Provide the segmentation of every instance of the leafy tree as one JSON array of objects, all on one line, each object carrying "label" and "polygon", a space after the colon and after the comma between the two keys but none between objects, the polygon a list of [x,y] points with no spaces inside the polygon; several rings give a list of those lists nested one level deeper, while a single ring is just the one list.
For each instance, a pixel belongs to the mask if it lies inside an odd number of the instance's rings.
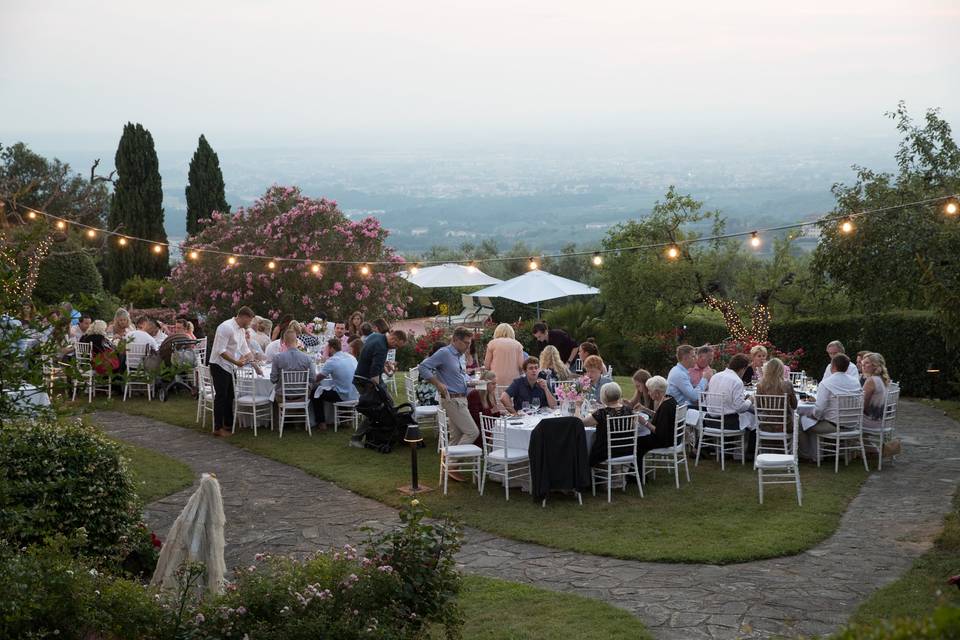
[{"label": "leafy tree", "polygon": [[96,297],[104,294],[101,276],[97,269],[95,260],[81,247],[76,239],[71,238],[58,246],[58,252],[51,254],[44,259],[40,266],[37,282],[33,292],[36,299],[45,304],[53,304],[69,300],[79,299],[83,295]]},{"label": "leafy tree", "polygon": [[[874,311],[899,307],[917,308],[925,305],[927,291],[919,284],[930,268],[945,257],[960,254],[960,239],[952,228],[957,222],[945,220],[940,204],[917,206],[861,216],[852,219],[856,230],[845,235],[836,223],[821,224],[821,241],[814,254],[813,268],[843,288],[858,309]],[[836,213],[842,215],[945,196],[960,191],[960,153],[949,126],[936,109],[927,110],[922,124],[915,124],[902,101],[894,112],[889,113],[902,137],[896,156],[897,173],[879,172],[855,165],[856,181],[850,185],[839,183],[831,188],[837,200]]]},{"label": "leafy tree", "polygon": [[189,235],[196,234],[199,229],[199,220],[208,219],[213,211],[230,213],[230,207],[226,201],[224,181],[216,152],[211,148],[204,135],[201,135],[195,152],[190,163],[188,181],[185,191],[187,206],[187,217],[186,228]]},{"label": "leafy tree", "polygon": [[[109,213],[109,227],[121,233],[166,244],[167,238],[163,225],[162,190],[157,157],[152,136],[141,124],[128,123],[125,127],[116,153],[115,164],[118,175]],[[136,275],[148,278],[164,278],[169,272],[169,257],[166,247],[155,253],[153,245],[141,242],[130,242],[125,247],[111,241],[108,246],[106,257],[106,278],[109,289],[116,291],[129,278]]]}]

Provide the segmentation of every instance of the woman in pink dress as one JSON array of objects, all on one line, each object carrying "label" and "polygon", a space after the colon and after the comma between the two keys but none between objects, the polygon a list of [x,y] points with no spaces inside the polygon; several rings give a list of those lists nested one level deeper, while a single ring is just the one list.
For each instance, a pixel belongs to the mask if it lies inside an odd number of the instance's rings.
[{"label": "woman in pink dress", "polygon": [[495,329],[492,340],[487,344],[484,362],[485,368],[494,372],[498,383],[502,385],[508,385],[515,379],[522,375],[522,366],[524,358],[523,347],[520,342],[515,339],[515,333],[513,327],[506,323],[501,323]]}]

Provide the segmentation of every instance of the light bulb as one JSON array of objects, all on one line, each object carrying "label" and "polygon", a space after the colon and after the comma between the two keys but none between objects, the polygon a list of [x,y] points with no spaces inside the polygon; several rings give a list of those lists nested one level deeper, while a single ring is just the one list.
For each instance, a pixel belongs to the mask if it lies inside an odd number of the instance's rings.
[{"label": "light bulb", "polygon": [[127,244],[127,239],[124,237],[120,237],[118,240],[118,244],[121,246],[126,246]]},{"label": "light bulb", "polygon": [[470,273],[474,273],[478,270],[475,264],[472,263],[468,265],[467,269]]},{"label": "light bulb", "polygon": [[370,267],[366,265],[363,265],[360,270],[361,274],[365,276],[370,274]]},{"label": "light bulb", "polygon": [[841,232],[846,233],[851,233],[854,229],[853,223],[849,220],[844,220],[840,226]]},{"label": "light bulb", "polygon": [[536,270],[538,268],[538,264],[536,260],[532,257],[530,257],[528,263],[528,269],[532,271],[532,270]]},{"label": "light bulb", "polygon": [[276,265],[275,261],[272,260],[267,263],[267,268],[271,270],[275,269]]},{"label": "light bulb", "polygon": [[950,215],[956,215],[960,210],[960,203],[955,199],[950,199],[945,203],[944,210],[945,214]]},{"label": "light bulb", "polygon": [[598,253],[595,253],[592,258],[592,262],[594,266],[601,266],[603,262],[603,260],[602,256]]},{"label": "light bulb", "polygon": [[410,274],[413,275],[417,274],[419,272],[419,268],[416,266],[414,266],[410,268]]},{"label": "light bulb", "polygon": [[154,244],[153,249],[154,253],[158,254],[162,253],[163,249],[163,247],[159,244]]},{"label": "light bulb", "polygon": [[92,239],[96,237],[96,231],[93,229],[88,229],[86,233],[87,237],[91,239]]},{"label": "light bulb", "polygon": [[671,259],[676,259],[679,255],[679,249],[675,246],[670,246],[667,251],[667,257]]},{"label": "light bulb", "polygon": [[761,246],[761,241],[756,231],[753,231],[750,238],[750,243],[752,247],[757,248]]},{"label": "light bulb", "polygon": [[31,211],[28,212],[28,218],[32,220],[36,219],[37,216],[35,212],[31,210]]},{"label": "light bulb", "polygon": [[227,263],[230,265],[235,265],[237,261],[235,257],[233,256],[229,256],[227,260]]},{"label": "light bulb", "polygon": [[199,259],[199,253],[195,250],[191,250],[188,255],[190,259],[195,260]]},{"label": "light bulb", "polygon": [[66,228],[66,224],[63,220],[59,220],[56,224],[56,227],[61,230],[63,230]]},{"label": "light bulb", "polygon": [[321,267],[317,264],[313,264],[312,266],[311,264],[311,272],[315,274],[319,273]]}]

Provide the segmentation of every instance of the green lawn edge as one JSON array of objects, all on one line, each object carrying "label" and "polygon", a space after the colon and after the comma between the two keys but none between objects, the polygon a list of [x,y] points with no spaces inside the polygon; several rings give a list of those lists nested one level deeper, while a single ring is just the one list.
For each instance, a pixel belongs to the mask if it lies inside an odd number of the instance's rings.
[{"label": "green lawn edge", "polygon": [[173,458],[153,450],[121,441],[115,440],[121,446],[122,455],[127,459],[127,466],[131,473],[135,484],[137,494],[144,505],[192,486],[195,477],[189,466]]}]

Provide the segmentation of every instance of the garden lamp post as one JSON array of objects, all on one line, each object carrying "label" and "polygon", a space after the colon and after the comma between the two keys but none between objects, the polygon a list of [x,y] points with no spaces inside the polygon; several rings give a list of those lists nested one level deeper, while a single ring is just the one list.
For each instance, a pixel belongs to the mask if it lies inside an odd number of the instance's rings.
[{"label": "garden lamp post", "polygon": [[417,452],[418,448],[423,441],[418,424],[415,423],[407,426],[404,438],[404,442],[409,443],[411,450],[411,484],[407,486],[403,486],[399,488],[400,492],[407,495],[412,495],[433,490],[429,487],[424,485],[420,485],[418,479],[418,461]]}]

